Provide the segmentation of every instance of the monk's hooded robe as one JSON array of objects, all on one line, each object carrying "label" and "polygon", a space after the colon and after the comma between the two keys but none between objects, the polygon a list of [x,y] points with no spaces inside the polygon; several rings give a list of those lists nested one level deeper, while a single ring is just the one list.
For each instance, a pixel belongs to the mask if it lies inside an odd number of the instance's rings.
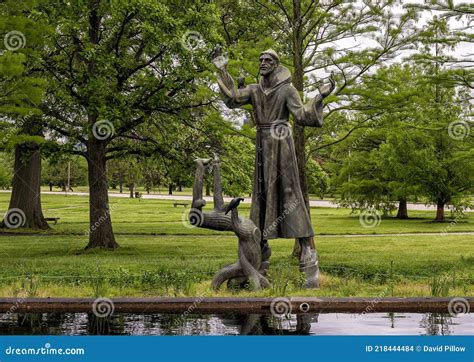
[{"label": "monk's hooded robe", "polygon": [[257,130],[257,146],[250,218],[261,229],[263,241],[278,238],[299,238],[315,236],[304,201],[300,185],[294,144],[289,123],[289,114],[292,114],[297,125],[321,127],[323,120],[322,112],[323,104],[320,94],[304,106],[297,90],[292,84],[290,71],[284,66],[279,65],[270,76],[270,87],[264,90],[261,79],[259,84],[251,84],[242,88],[236,89],[232,79],[226,70],[221,71],[218,82],[223,100],[229,108],[236,108],[248,104],[253,105],[253,115]]}]

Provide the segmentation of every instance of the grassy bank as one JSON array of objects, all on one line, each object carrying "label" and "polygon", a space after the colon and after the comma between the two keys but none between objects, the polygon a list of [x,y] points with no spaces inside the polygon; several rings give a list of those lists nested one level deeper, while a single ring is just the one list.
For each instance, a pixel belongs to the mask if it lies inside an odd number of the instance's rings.
[{"label": "grassy bank", "polygon": [[[474,218],[472,213],[457,222],[433,224],[431,212],[422,211],[410,212],[415,219],[402,221],[385,217],[376,228],[366,228],[362,226],[357,215],[351,215],[349,210],[314,208],[312,212],[316,233],[325,235],[316,238],[321,268],[321,289],[308,291],[301,289],[303,280],[296,260],[290,256],[294,240],[271,240],[272,252],[270,274],[273,284],[272,288],[258,293],[228,291],[224,288],[217,294],[209,288],[213,274],[221,267],[236,260],[237,242],[232,234],[185,227],[182,222],[183,208],[174,208],[172,202],[157,200],[111,199],[112,218],[120,248],[113,252],[101,250],[85,251],[88,214],[88,199],[84,197],[68,197],[46,194],[43,198],[45,214],[50,217],[61,217],[59,223],[49,232],[23,236],[24,231],[15,231],[19,235],[0,234],[0,296],[28,295],[33,296],[165,296],[203,295],[208,296],[226,295],[249,296],[297,295],[328,296],[415,296],[474,295],[474,235],[444,235],[443,232],[474,231]],[[440,234],[434,235],[384,236],[384,234],[436,232]],[[0,194],[0,210],[6,210],[9,195]],[[375,234],[379,235],[372,236],[344,237],[340,234]],[[242,214],[248,213],[248,205],[243,205]]]}]

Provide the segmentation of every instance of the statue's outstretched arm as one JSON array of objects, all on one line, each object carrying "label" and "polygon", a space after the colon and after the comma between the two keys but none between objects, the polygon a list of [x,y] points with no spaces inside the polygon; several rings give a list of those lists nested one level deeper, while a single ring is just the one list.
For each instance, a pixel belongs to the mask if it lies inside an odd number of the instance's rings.
[{"label": "statue's outstretched arm", "polygon": [[226,69],[227,60],[224,56],[219,56],[213,59],[214,64],[218,70],[217,79],[221,95],[225,104],[230,108],[237,108],[247,104],[251,103],[250,87],[249,86],[237,89],[235,86],[235,83],[233,79]]},{"label": "statue's outstretched arm", "polygon": [[292,86],[290,87],[286,98],[287,106],[290,112],[294,116],[296,124],[303,126],[322,127],[323,121],[323,99],[329,95],[335,89],[335,83],[331,76],[329,84],[319,88],[320,94],[316,96],[304,105],[303,104],[296,88]]}]

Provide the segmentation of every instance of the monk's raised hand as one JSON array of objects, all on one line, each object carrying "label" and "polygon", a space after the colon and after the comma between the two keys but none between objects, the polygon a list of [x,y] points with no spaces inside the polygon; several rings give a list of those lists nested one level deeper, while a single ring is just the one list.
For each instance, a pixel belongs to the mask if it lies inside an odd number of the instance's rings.
[{"label": "monk's raised hand", "polygon": [[324,85],[319,87],[319,89],[320,93],[323,98],[327,97],[335,88],[336,83],[335,82],[333,73],[332,72],[329,78],[329,84]]},{"label": "monk's raised hand", "polygon": [[213,59],[212,61],[216,68],[220,70],[224,70],[228,62],[228,58],[224,55],[220,55]]},{"label": "monk's raised hand", "polygon": [[216,46],[211,55],[211,58],[212,62],[217,69],[221,70],[225,69],[226,66],[228,62],[228,57],[222,54],[222,49],[220,46]]}]

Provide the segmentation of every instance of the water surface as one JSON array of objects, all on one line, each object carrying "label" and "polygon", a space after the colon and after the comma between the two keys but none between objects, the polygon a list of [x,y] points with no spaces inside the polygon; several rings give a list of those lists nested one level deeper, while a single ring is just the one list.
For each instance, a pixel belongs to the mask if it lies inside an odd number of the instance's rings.
[{"label": "water surface", "polygon": [[115,314],[106,318],[97,318],[94,314],[82,313],[44,313],[40,314],[8,314],[0,315],[0,335],[149,335],[469,335],[473,333],[474,313],[455,316],[437,313],[381,313],[359,314],[333,313],[317,314],[310,313],[278,317],[255,314],[200,315],[152,314]]}]

